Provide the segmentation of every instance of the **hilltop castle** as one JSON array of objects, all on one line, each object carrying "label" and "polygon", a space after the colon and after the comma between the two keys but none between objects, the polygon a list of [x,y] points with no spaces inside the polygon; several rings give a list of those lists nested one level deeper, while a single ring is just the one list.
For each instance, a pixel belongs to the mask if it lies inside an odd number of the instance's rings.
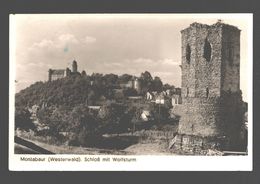
[{"label": "hilltop castle", "polygon": [[[49,69],[48,76],[48,80],[51,81],[63,78],[67,76],[76,75],[81,75],[77,70],[77,62],[74,60],[72,63],[72,69],[71,71],[68,67],[65,69]],[[86,74],[86,73],[83,69],[82,74],[82,75]]]},{"label": "hilltop castle", "polygon": [[182,37],[182,63],[181,67],[182,71],[182,104],[179,110],[180,120],[178,134],[175,138],[175,142],[174,146],[185,150],[204,149],[213,149],[236,150],[241,144],[240,136],[242,123],[242,115],[241,111],[242,103],[242,97],[240,87],[240,30],[236,27],[218,22],[212,25],[209,25],[197,23],[193,23],[187,28],[181,31]]}]

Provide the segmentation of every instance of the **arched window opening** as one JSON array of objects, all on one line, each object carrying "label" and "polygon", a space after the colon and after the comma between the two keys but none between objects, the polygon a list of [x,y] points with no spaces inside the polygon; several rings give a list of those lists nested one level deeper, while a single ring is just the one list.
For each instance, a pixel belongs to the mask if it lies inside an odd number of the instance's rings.
[{"label": "arched window opening", "polygon": [[204,45],[204,51],[203,56],[206,60],[207,61],[209,62],[211,59],[211,51],[212,53],[211,45],[206,38]]},{"label": "arched window opening", "polygon": [[208,99],[209,94],[209,90],[207,86],[206,91],[206,96]]},{"label": "arched window opening", "polygon": [[190,63],[191,55],[191,49],[189,45],[189,43],[186,47],[186,60],[188,64]]},{"label": "arched window opening", "polygon": [[187,86],[187,91],[186,95],[188,98],[189,94],[189,88]]}]

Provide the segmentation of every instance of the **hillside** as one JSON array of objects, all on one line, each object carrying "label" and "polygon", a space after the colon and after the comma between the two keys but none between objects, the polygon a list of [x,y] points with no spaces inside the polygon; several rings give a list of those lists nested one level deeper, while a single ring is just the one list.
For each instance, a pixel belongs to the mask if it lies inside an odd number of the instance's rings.
[{"label": "hillside", "polygon": [[[144,95],[148,91],[161,91],[168,88],[172,89],[174,87],[167,84],[163,85],[159,77],[152,77],[150,73],[146,71],[138,78],[134,76],[126,74],[120,76],[113,74],[108,74],[104,75],[95,73],[90,76],[84,75],[86,76],[71,76],[56,80],[52,81],[44,82],[37,82],[16,94],[15,99],[16,107],[30,107],[34,105],[42,106],[42,105],[46,106],[57,105],[68,106],[72,107],[80,104],[95,105],[98,101],[103,100],[121,100],[128,96],[135,95]],[[141,86],[140,91],[136,91],[136,90],[130,87],[126,87],[133,77],[139,80]],[[120,91],[121,88],[121,94],[116,91]]]},{"label": "hillside", "polygon": [[[141,114],[144,108],[149,110],[152,117],[151,122],[143,126],[139,126],[143,128],[148,126],[151,127],[154,123],[162,121],[168,122],[169,112],[169,107],[162,107],[158,113],[158,107],[151,103],[147,102],[142,99],[138,101],[128,99],[129,96],[144,96],[147,91],[155,91],[159,92],[168,88],[175,88],[167,84],[164,86],[159,77],[152,78],[151,74],[146,71],[139,78],[126,74],[119,76],[112,74],[108,74],[104,75],[95,73],[90,76],[85,75],[83,76],[78,75],[65,77],[57,80],[45,82],[37,82],[16,94],[15,99],[15,127],[27,131],[31,129],[36,136],[49,136],[52,141],[64,143],[67,142],[72,145],[90,145],[97,141],[103,134],[110,133],[117,133],[134,131],[138,128]],[[131,85],[133,80],[138,80],[141,86],[138,90]]]},{"label": "hillside", "polygon": [[91,84],[90,77],[72,76],[48,82],[37,82],[34,84],[16,94],[15,98],[16,102],[16,106],[23,106],[30,107],[35,104],[38,105],[43,105],[43,104],[48,106],[55,105],[74,106],[78,104],[84,103],[88,98],[97,98],[101,95],[109,96],[106,94],[107,90],[104,90],[105,86],[101,84],[94,84],[92,87]]}]

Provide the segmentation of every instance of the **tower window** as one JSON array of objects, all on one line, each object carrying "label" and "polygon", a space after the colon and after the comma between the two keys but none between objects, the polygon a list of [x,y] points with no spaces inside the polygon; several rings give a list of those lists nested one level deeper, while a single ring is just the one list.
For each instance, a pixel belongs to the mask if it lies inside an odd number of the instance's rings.
[{"label": "tower window", "polygon": [[186,95],[188,98],[189,94],[189,88],[187,86],[187,91]]},{"label": "tower window", "polygon": [[207,86],[206,91],[206,96],[208,99],[209,94],[209,90]]},{"label": "tower window", "polygon": [[188,64],[190,63],[191,55],[191,49],[189,45],[189,43],[186,47],[186,60]]},{"label": "tower window", "polygon": [[206,38],[204,45],[204,51],[203,56],[206,60],[207,61],[209,62],[211,59],[211,51],[212,53],[211,45]]}]

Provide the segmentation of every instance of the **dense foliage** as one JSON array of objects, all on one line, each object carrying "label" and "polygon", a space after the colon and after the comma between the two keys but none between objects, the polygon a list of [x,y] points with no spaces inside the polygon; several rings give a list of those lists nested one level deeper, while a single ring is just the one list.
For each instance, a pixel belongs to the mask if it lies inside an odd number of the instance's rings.
[{"label": "dense foliage", "polygon": [[[127,131],[135,125],[139,120],[140,115],[142,111],[142,107],[136,107],[126,102],[127,96],[143,95],[148,91],[160,91],[174,87],[167,84],[164,86],[159,77],[152,78],[151,74],[146,71],[140,77],[141,90],[139,93],[135,89],[120,86],[120,84],[125,84],[134,78],[134,76],[126,74],[120,76],[113,74],[102,75],[94,72],[91,76],[83,75],[71,76],[53,81],[43,82],[37,82],[29,87],[17,93],[15,98],[16,112],[16,126],[25,130],[34,129],[32,121],[30,118],[31,115],[28,109],[35,105],[40,106],[36,113],[38,122],[48,128],[34,130],[39,135],[44,135],[53,136],[57,138],[61,137],[62,133],[66,134],[70,141],[75,142],[72,144],[85,145],[94,138],[107,133],[118,133]],[[158,107],[150,107],[156,119],[160,118],[158,114]],[[101,106],[99,111],[91,110],[89,106],[97,105]],[[162,107],[160,112],[164,117],[168,116],[168,111]]]},{"label": "dense foliage", "polygon": [[[51,105],[74,106],[80,104],[85,103],[89,105],[94,105],[101,98],[111,100],[115,99],[116,94],[113,89],[118,88],[120,83],[127,83],[134,76],[126,74],[119,76],[112,74],[108,74],[104,75],[95,73],[90,76],[85,75],[83,76],[72,76],[64,78],[49,82],[37,82],[25,89],[16,94],[16,106],[26,107],[30,107],[35,104],[38,105],[42,105],[44,104],[49,106]],[[162,89],[171,88],[175,87],[167,84],[163,85],[159,77],[156,77],[153,79],[150,73],[146,71],[147,72],[142,73],[140,79],[142,95],[149,91],[156,91],[160,92]],[[137,92],[132,88],[123,90],[125,96],[137,95]]]},{"label": "dense foliage", "polygon": [[16,107],[15,112],[15,126],[16,130],[18,128],[28,131],[29,129],[33,130],[35,129],[35,125],[33,123],[31,117],[30,119],[31,115],[31,114],[28,109],[19,107]]}]

